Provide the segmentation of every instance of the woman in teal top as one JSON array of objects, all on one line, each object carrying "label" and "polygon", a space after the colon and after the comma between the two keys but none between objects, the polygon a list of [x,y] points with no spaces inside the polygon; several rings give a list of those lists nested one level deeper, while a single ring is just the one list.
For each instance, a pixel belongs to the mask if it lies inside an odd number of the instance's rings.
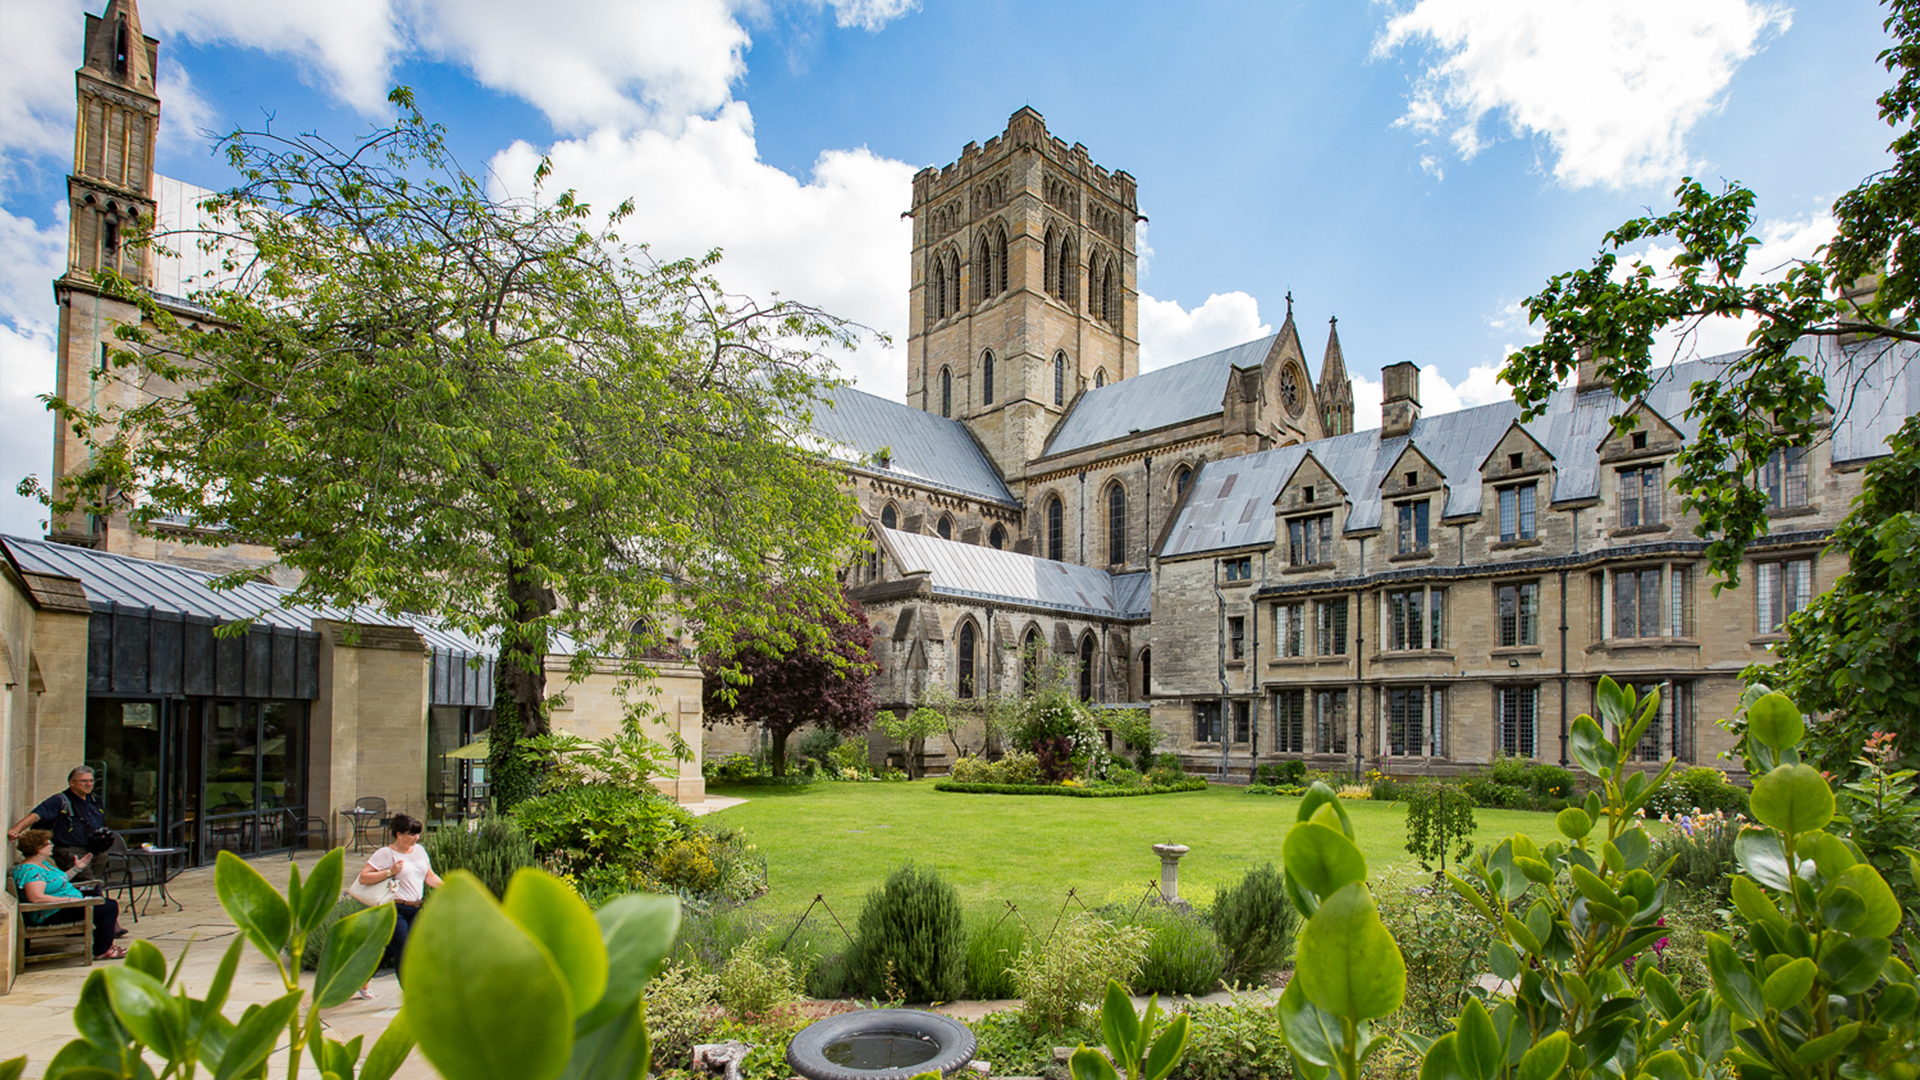
[{"label": "woman in teal top", "polygon": [[[84,898],[62,870],[51,864],[52,834],[45,830],[28,830],[17,837],[16,844],[21,860],[13,869],[14,879],[24,902],[35,903]],[[93,909],[92,945],[97,959],[106,960],[125,957],[125,949],[114,944],[118,907],[115,899],[107,898]],[[88,908],[78,906],[52,912],[28,912],[25,920],[32,926],[81,921]]]}]

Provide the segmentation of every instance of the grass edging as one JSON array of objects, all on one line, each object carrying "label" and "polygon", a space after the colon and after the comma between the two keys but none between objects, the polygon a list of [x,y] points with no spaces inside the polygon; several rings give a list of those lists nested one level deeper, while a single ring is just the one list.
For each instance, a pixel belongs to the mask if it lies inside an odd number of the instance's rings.
[{"label": "grass edging", "polygon": [[1151,785],[1140,788],[1082,788],[1057,785],[1021,785],[959,782],[948,780],[939,781],[934,784],[935,791],[976,794],[1061,796],[1081,798],[1125,797],[1168,794],[1207,789],[1208,781],[1200,778],[1191,778],[1177,784],[1165,785]]}]

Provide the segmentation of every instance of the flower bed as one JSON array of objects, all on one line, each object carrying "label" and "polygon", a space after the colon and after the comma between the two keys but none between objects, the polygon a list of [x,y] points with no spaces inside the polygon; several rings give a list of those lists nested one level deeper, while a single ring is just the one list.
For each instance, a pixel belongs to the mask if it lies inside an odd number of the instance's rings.
[{"label": "flower bed", "polygon": [[936,782],[935,789],[944,792],[980,794],[1065,796],[1083,798],[1099,798],[1155,795],[1204,790],[1209,784],[1204,778],[1193,778],[1168,784],[1155,784],[1132,786],[1076,786],[1063,784],[1035,785],[983,783],[971,783],[946,780]]}]

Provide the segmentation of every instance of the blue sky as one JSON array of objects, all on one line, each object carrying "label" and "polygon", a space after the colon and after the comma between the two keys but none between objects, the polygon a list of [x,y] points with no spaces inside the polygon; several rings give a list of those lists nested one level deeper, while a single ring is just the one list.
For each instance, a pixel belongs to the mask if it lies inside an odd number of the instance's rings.
[{"label": "blue sky", "polygon": [[[1147,368],[1243,341],[1279,324],[1289,289],[1314,358],[1336,314],[1363,425],[1376,414],[1378,368],[1407,359],[1421,363],[1429,411],[1485,401],[1502,392],[1491,376],[1507,349],[1530,340],[1516,305],[1552,273],[1584,264],[1609,226],[1667,202],[1680,174],[1741,180],[1760,192],[1762,267],[1808,252],[1824,238],[1830,200],[1884,163],[1889,131],[1876,119],[1882,10],[1865,0],[1793,5],[1755,0],[1399,0],[1393,3],[1040,3],[847,0],[731,4],[718,0],[334,0],[324,5],[265,5],[246,0],[144,0],[144,29],[162,40],[163,173],[210,188],[228,180],[199,131],[262,122],[346,138],[385,117],[385,89],[409,84],[468,165],[522,189],[539,155],[552,154],[560,179],[603,206],[634,195],[641,209],[628,233],[671,255],[724,246],[723,277],[737,289],[807,299],[905,338],[908,178],[997,133],[1022,104],[1042,111],[1052,132],[1138,179],[1144,214],[1141,331]],[[10,494],[17,477],[48,470],[51,426],[33,396],[51,387],[54,314],[49,283],[65,257],[64,197],[82,13],[106,1],[0,0],[0,480],[0,532],[36,533],[37,509]],[[844,362],[863,388],[897,399],[903,391],[903,349],[864,348]],[[1728,325],[1680,346],[1710,352],[1738,346],[1743,331]]]}]

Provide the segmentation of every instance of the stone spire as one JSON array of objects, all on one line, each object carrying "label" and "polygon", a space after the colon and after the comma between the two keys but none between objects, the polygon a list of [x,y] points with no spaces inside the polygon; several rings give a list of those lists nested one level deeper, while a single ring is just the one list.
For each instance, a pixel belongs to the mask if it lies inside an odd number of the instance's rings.
[{"label": "stone spire", "polygon": [[1354,406],[1351,380],[1347,373],[1337,331],[1337,317],[1331,317],[1329,335],[1315,396],[1321,407],[1323,428],[1327,436],[1348,434],[1354,430]]}]

